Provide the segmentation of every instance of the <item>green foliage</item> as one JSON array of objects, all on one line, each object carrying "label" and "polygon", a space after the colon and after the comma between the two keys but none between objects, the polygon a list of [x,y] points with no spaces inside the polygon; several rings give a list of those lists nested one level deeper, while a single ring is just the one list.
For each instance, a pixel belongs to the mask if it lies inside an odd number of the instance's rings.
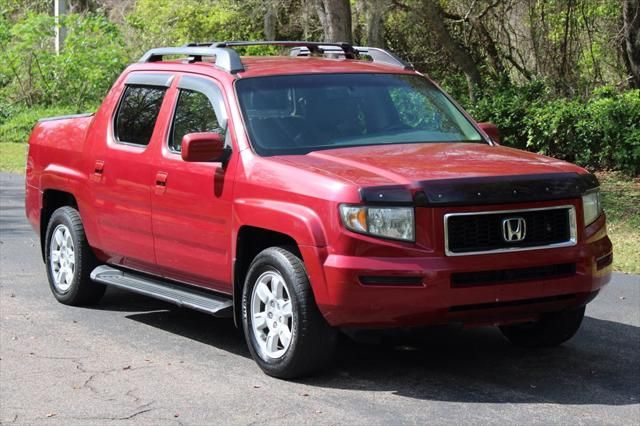
[{"label": "green foliage", "polygon": [[5,103],[19,102],[31,106],[40,102],[47,97],[50,71],[52,67],[54,56],[51,51],[53,47],[54,23],[53,18],[40,14],[28,14],[25,18],[18,21],[5,29],[2,39],[0,67],[0,102]]},{"label": "green foliage", "polygon": [[510,87],[497,90],[491,95],[487,95],[471,108],[471,112],[478,121],[492,121],[500,128],[505,145],[531,150],[547,155],[573,162],[594,169],[620,170],[633,175],[640,175],[640,90],[631,90],[621,93],[610,87],[606,86],[596,90],[588,99],[576,98],[550,98],[549,91],[540,81],[523,87]]},{"label": "green foliage", "polygon": [[640,174],[640,90],[633,90],[620,94],[612,90],[605,89],[599,91],[586,101],[559,99],[536,107],[531,110],[528,122],[528,147],[544,154],[569,160],[591,168],[621,170],[634,175]]},{"label": "green foliage", "polygon": [[79,109],[94,107],[104,95],[129,60],[123,39],[116,25],[99,15],[68,15],[64,20],[64,24],[67,29],[67,36],[64,48],[59,56],[54,53],[54,19],[48,15],[29,13],[11,25],[3,28],[0,32],[2,55],[0,62],[0,114],[12,104],[31,106],[40,105],[72,105]]},{"label": "green foliage", "polygon": [[526,150],[527,142],[527,130],[526,123],[532,108],[539,104],[543,104],[549,97],[547,85],[542,81],[534,81],[522,86],[505,86],[492,89],[474,104],[469,106],[469,110],[476,120],[492,122],[497,125],[500,130],[504,144]]},{"label": "green foliage", "polygon": [[138,0],[132,13],[127,16],[127,23],[131,26],[135,33],[137,53],[141,53],[151,47],[180,45],[189,42],[199,42],[233,40],[255,40],[262,39],[262,22],[258,19],[254,19],[251,6],[258,6],[255,1],[240,2],[228,0],[186,0],[179,2],[168,0]]},{"label": "green foliage", "polygon": [[100,102],[115,80],[130,60],[118,27],[102,16],[89,14],[85,16],[75,15],[69,15],[65,21],[65,26],[69,29],[61,55],[55,57],[50,89],[52,96],[52,103],[59,103],[67,105],[78,105],[84,108],[94,109]]},{"label": "green foliage", "polygon": [[10,115],[4,117],[0,116],[0,142],[18,143],[22,143],[26,142],[33,127],[38,120],[42,118],[70,114],[78,112],[74,107],[66,106],[58,106],[56,107],[47,107],[27,108],[20,110],[13,110]]}]

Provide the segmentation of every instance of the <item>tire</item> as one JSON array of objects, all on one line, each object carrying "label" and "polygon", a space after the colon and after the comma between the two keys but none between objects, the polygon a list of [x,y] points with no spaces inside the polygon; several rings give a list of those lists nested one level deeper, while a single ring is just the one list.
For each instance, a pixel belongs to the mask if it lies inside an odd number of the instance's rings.
[{"label": "tire", "polygon": [[105,291],[105,286],[91,281],[90,276],[91,271],[97,266],[97,261],[86,239],[80,216],[76,209],[66,206],[55,210],[50,219],[46,230],[45,249],[45,260],[50,289],[57,300],[61,303],[74,306],[89,305],[99,302]]},{"label": "tire", "polygon": [[258,254],[253,261],[248,271],[243,290],[242,301],[242,320],[245,337],[252,356],[261,369],[268,375],[284,379],[292,379],[308,375],[322,368],[331,360],[337,342],[337,331],[329,326],[318,310],[302,260],[289,249],[278,247],[271,247]]},{"label": "tire", "polygon": [[504,336],[513,344],[518,346],[534,348],[539,347],[551,347],[559,345],[572,338],[578,330],[582,322],[586,308],[584,306],[578,309],[545,314],[537,321],[532,323],[502,326],[500,329]]}]

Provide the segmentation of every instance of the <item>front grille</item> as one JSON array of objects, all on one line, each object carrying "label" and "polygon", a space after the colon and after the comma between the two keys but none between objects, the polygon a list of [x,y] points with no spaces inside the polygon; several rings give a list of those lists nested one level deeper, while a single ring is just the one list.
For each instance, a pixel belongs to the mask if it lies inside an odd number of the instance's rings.
[{"label": "front grille", "polygon": [[451,274],[451,286],[455,288],[497,284],[512,283],[527,281],[547,279],[554,279],[575,275],[576,267],[574,263],[569,264],[559,264],[525,268],[484,271],[457,273]]},{"label": "front grille", "polygon": [[[469,213],[455,213],[445,215],[446,251],[448,255],[458,255],[500,251],[521,250],[569,245],[575,244],[575,209],[571,206],[560,206],[551,208]],[[507,241],[505,237],[503,220],[521,218],[527,226],[522,241]]]}]

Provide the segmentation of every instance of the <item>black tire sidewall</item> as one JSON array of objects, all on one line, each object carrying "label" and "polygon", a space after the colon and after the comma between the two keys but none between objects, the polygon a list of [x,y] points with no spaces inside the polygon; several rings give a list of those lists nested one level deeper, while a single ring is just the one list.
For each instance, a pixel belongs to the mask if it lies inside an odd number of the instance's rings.
[{"label": "black tire sidewall", "polygon": [[[301,320],[299,307],[301,302],[298,287],[308,283],[298,283],[293,270],[293,266],[285,257],[274,251],[267,251],[257,256],[249,270],[244,286],[242,300],[242,319],[244,331],[251,354],[262,369],[275,375],[280,371],[287,369],[292,363],[296,356],[298,341],[298,330]],[[274,271],[280,274],[286,283],[292,305],[292,318],[291,341],[289,347],[283,356],[276,359],[263,357],[252,328],[251,307],[251,299],[258,277],[268,271]]]},{"label": "black tire sidewall", "polygon": [[[86,284],[90,280],[89,276],[91,267],[96,265],[86,241],[78,212],[74,209],[70,207],[63,207],[58,209],[52,214],[47,227],[45,244],[45,257],[46,269],[50,288],[55,298],[60,302],[64,304],[77,304],[82,298],[82,286]],[[56,287],[54,283],[52,267],[50,258],[51,254],[51,240],[55,230],[59,225],[63,225],[67,227],[74,245],[75,266],[74,277],[68,291],[62,292]]]}]

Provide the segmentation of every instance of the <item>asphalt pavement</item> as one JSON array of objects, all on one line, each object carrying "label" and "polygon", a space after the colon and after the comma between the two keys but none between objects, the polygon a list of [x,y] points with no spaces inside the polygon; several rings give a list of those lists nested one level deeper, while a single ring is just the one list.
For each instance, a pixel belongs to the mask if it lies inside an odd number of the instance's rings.
[{"label": "asphalt pavement", "polygon": [[250,357],[242,335],[229,320],[215,318],[133,294],[109,289],[101,304],[87,309],[58,304],[50,293],[37,237],[24,217],[22,176],[0,173],[0,424],[100,425],[105,424],[312,424],[316,425],[361,424],[544,424],[640,424],[640,277],[615,273],[612,283],[587,308],[587,316],[576,338],[558,348],[531,351],[510,346],[494,328],[463,329],[451,327],[429,329],[417,335],[376,344],[356,343],[343,339],[331,368],[316,376],[293,383],[264,376]]}]

